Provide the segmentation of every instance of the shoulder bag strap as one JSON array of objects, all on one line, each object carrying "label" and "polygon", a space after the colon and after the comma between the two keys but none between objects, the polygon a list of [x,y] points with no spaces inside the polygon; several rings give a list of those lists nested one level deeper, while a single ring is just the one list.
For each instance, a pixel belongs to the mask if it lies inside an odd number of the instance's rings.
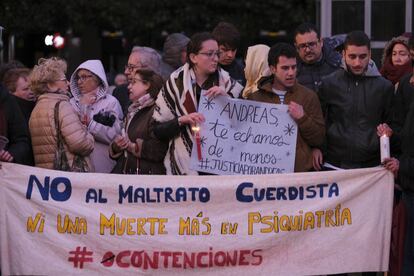
[{"label": "shoulder bag strap", "polygon": [[59,108],[61,101],[59,101],[55,104],[54,111],[54,118],[56,130],[57,136],[57,147],[58,149],[62,148],[63,150],[63,137],[62,137],[60,125],[59,120]]}]

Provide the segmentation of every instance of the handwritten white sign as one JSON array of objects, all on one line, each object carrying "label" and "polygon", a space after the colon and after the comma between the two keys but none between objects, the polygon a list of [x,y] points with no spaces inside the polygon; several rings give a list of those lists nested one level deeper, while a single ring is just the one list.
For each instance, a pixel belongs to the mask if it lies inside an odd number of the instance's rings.
[{"label": "handwritten white sign", "polygon": [[294,171],[297,133],[298,129],[296,123],[287,112],[287,105],[262,103],[254,101],[233,99],[224,96],[220,96],[213,99],[208,99],[202,96],[200,100],[198,112],[202,113],[205,117],[205,122],[200,125],[199,136],[193,145],[191,161],[191,169],[198,171],[222,175],[247,174],[253,175],[262,174],[289,173]]}]

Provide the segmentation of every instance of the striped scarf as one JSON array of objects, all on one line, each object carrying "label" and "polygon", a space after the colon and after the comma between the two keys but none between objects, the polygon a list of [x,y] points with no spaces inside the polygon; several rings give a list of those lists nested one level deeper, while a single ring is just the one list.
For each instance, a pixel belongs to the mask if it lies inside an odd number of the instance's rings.
[{"label": "striped scarf", "polygon": [[[161,90],[156,101],[156,107],[153,116],[154,120],[160,123],[169,121],[181,116],[189,114],[197,111],[197,98],[195,88],[196,81],[193,69],[190,69],[187,62],[185,65],[174,71]],[[198,173],[189,169],[193,142],[193,135],[190,126],[188,125],[181,131],[179,135],[170,141],[169,146],[164,162],[168,174],[179,175],[197,175]],[[219,79],[219,85],[230,97],[238,98],[243,88],[239,83],[232,79],[226,71],[218,69]]]}]

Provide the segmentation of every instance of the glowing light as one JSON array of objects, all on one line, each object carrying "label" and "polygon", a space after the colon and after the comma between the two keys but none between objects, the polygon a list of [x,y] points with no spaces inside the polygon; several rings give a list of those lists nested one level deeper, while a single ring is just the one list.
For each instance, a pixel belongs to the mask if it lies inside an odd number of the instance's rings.
[{"label": "glowing light", "polygon": [[52,46],[53,44],[53,35],[46,35],[44,42],[46,46]]},{"label": "glowing light", "polygon": [[56,33],[53,38],[53,45],[54,47],[59,49],[64,47],[65,41],[63,37],[58,33]]},{"label": "glowing light", "polygon": [[58,49],[63,48],[65,44],[65,40],[64,37],[61,36],[60,33],[56,33],[53,35],[46,35],[44,41],[45,45],[48,46],[52,46]]}]

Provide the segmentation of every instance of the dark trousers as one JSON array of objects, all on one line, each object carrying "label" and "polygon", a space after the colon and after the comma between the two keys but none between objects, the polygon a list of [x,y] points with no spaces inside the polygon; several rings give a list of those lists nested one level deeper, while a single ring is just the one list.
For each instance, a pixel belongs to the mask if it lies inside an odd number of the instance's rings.
[{"label": "dark trousers", "polygon": [[406,276],[410,276],[414,275],[414,194],[410,193],[403,192],[402,199],[405,205],[407,218],[405,235],[404,248],[402,275]]}]

